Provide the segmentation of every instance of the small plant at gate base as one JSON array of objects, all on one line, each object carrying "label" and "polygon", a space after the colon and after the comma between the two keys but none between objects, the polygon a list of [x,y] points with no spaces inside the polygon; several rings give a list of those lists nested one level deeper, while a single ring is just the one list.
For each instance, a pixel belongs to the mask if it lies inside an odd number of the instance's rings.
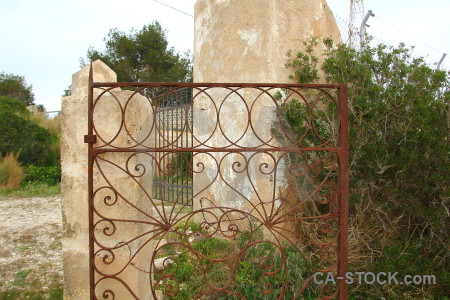
[{"label": "small plant at gate base", "polygon": [[[282,255],[279,248],[265,238],[260,228],[251,233],[247,231],[241,231],[234,239],[228,239],[204,236],[200,239],[191,241],[191,246],[195,251],[190,251],[183,247],[179,247],[175,244],[163,245],[157,251],[157,258],[170,257],[174,259],[174,263],[161,273],[154,273],[155,281],[161,280],[162,284],[156,289],[169,291],[173,283],[178,288],[170,291],[175,294],[164,294],[164,298],[171,299],[195,299],[197,295],[209,290],[210,285],[219,287],[231,284],[229,290],[238,293],[246,299],[277,299],[283,288],[284,279],[289,277],[285,290],[285,299],[293,299],[303,283],[312,274],[313,270],[296,248],[286,243],[281,245],[286,258],[286,265],[278,270],[278,266],[282,265]],[[175,234],[166,237],[169,242],[179,241],[185,243],[187,239],[185,238],[187,233],[203,232],[205,236],[209,234],[198,224],[190,222],[186,224],[182,223],[175,228]],[[216,292],[218,293],[208,295],[203,299],[242,299],[233,294]],[[312,300],[317,296],[317,291],[307,289],[303,295],[303,299]],[[213,262],[227,257],[233,257],[238,251],[242,254],[227,263]],[[277,276],[267,276],[268,269],[263,268],[277,270]],[[271,293],[264,293],[264,289],[270,286],[274,289]],[[201,290],[202,286],[206,290]]]}]

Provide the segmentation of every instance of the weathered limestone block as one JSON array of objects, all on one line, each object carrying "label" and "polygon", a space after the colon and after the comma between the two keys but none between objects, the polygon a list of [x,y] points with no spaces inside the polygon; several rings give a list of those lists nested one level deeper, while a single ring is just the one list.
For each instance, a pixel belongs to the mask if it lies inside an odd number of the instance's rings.
[{"label": "weathered limestone block", "polygon": [[[340,33],[332,13],[325,0],[298,0],[294,1],[276,0],[197,0],[195,7],[194,82],[213,82],[284,83],[288,81],[289,71],[284,68],[287,59],[286,54],[290,49],[296,51],[304,48],[303,43],[313,37],[331,37],[336,43],[341,41]],[[319,44],[318,53],[322,53],[323,45]]]},{"label": "weathered limestone block", "polygon": [[87,144],[84,144],[83,137],[87,132],[87,97],[80,97],[71,96],[62,98],[61,151],[62,177],[61,185],[63,218],[63,239],[62,239],[64,270],[64,287],[65,299],[89,299],[89,270],[88,201],[87,183],[88,173],[88,163]]},{"label": "weathered limestone block", "polygon": [[[195,9],[194,82],[245,83],[286,83],[291,72],[285,68],[288,50],[298,51],[304,48],[303,43],[309,41],[311,37],[331,37],[336,43],[341,41],[340,33],[333,16],[325,0],[299,0],[295,1],[275,0],[197,0]],[[211,201],[216,205],[250,211],[264,219],[274,212],[279,204],[280,195],[287,180],[284,176],[284,161],[277,161],[279,155],[272,156],[265,154],[246,153],[242,155],[221,153],[194,155],[194,165],[201,162],[206,171],[194,174],[194,194],[197,194],[214,181],[212,185],[200,194],[194,202],[194,209],[199,209]],[[237,141],[240,147],[257,147],[270,139],[273,124],[277,119],[274,100],[256,90],[244,89],[237,94],[229,95],[228,90],[209,90],[209,96],[197,94],[193,106],[194,126],[195,146],[206,140],[210,147],[225,147]],[[324,46],[319,42],[318,54],[322,53]],[[217,130],[210,136],[219,123],[222,130]],[[271,146],[277,146],[277,140],[271,140]]]},{"label": "weathered limestone block", "polygon": [[[89,65],[73,75],[72,95],[62,99],[62,127],[61,150],[62,176],[63,222],[64,299],[90,299],[89,264],[89,218],[88,195],[88,144],[84,144],[84,135],[88,133],[88,81]],[[150,215],[152,210],[148,205],[146,194],[151,195],[151,161],[139,155],[131,156],[125,153],[104,153],[94,165],[94,205],[97,211],[106,218],[142,221],[143,215],[120,199],[115,205],[109,206],[114,196],[109,186],[113,186],[122,196]],[[114,136],[122,121],[122,115],[117,106],[129,100],[133,92],[114,89],[103,96],[94,110],[95,132],[103,137]],[[128,131],[117,136],[116,142],[125,145],[131,142],[131,136],[138,138],[147,132],[154,119],[146,98],[136,93],[133,98],[126,113]],[[94,231],[96,240],[113,247],[142,234],[147,228],[143,228],[138,225],[125,222],[116,222],[113,235],[105,235],[104,232],[111,233],[112,226],[107,219],[103,220],[94,214],[94,223],[99,222]],[[152,251],[152,243],[145,244],[146,240],[138,240],[124,251],[115,251],[114,264],[108,265],[102,263],[106,252],[99,251],[94,259],[97,267],[104,273],[114,272],[114,268],[129,261],[129,252],[142,247],[139,254],[132,262],[135,267],[149,268]],[[122,274],[128,285],[141,299],[152,299],[149,285],[150,275],[133,267],[124,270]],[[99,298],[106,289],[114,291],[115,299],[127,299],[131,296],[117,280],[104,280],[99,283],[95,292]],[[115,73],[98,59],[93,63],[94,81],[109,82],[117,81]],[[124,168],[128,165],[132,171],[137,164],[146,169],[146,173],[134,181],[127,172],[117,168],[114,164]],[[96,147],[104,142],[97,139]]]},{"label": "weathered limestone block", "polygon": [[[72,75],[72,79],[71,96],[88,96],[88,90],[89,68],[85,67]],[[117,82],[117,76],[115,72],[108,66],[100,60],[95,60],[92,65],[95,72],[95,81],[100,82]]]}]

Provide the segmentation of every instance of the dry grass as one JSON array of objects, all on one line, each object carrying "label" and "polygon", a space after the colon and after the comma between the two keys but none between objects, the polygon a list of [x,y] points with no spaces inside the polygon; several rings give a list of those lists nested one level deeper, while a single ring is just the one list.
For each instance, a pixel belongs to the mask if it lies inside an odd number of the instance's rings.
[{"label": "dry grass", "polygon": [[25,177],[25,173],[24,169],[17,160],[18,154],[9,153],[4,157],[0,158],[0,188],[13,188],[13,189],[18,187]]},{"label": "dry grass", "polygon": [[51,134],[55,136],[60,136],[60,116],[58,115],[53,118],[49,118],[44,114],[46,113],[36,112],[30,115],[29,119],[34,123],[50,131]]}]

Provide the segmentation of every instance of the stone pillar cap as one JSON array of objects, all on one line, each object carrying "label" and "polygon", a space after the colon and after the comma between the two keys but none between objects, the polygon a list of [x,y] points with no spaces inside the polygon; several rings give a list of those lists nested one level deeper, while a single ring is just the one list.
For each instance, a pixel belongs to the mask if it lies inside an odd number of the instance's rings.
[{"label": "stone pillar cap", "polygon": [[[72,83],[71,96],[87,96],[88,91],[89,73],[90,65],[85,65],[81,70],[77,72],[72,75]],[[92,63],[93,69],[93,73],[94,81],[99,82],[117,82],[117,76],[115,72],[99,58]]]}]

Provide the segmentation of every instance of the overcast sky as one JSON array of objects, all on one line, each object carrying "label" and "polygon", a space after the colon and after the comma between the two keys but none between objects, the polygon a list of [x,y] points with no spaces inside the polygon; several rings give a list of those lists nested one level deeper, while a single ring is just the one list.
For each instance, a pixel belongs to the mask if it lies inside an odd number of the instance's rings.
[{"label": "overcast sky", "polygon": [[[0,0],[0,19],[2,23],[0,30],[0,71],[25,76],[28,83],[32,84],[37,104],[44,104],[48,111],[60,110],[60,100],[64,90],[71,84],[71,75],[80,68],[79,58],[85,57],[89,45],[98,50],[103,50],[104,44],[103,40],[110,28],[116,27],[122,31],[128,32],[132,27],[139,29],[157,19],[167,31],[168,43],[180,52],[193,49],[193,18],[189,16],[151,0],[16,0]],[[375,14],[369,21],[368,33],[375,36],[376,40],[396,44],[403,41],[410,45],[415,45],[415,54],[426,57],[430,64],[438,62],[443,53],[450,53],[450,19],[448,15],[450,11],[450,0],[365,0],[365,10],[371,9]],[[328,0],[328,4],[336,15],[338,24],[345,28],[345,23],[349,17],[349,0]],[[193,15],[195,0],[157,0],[187,13]],[[446,70],[450,65],[450,57],[446,57],[442,66]]]}]

